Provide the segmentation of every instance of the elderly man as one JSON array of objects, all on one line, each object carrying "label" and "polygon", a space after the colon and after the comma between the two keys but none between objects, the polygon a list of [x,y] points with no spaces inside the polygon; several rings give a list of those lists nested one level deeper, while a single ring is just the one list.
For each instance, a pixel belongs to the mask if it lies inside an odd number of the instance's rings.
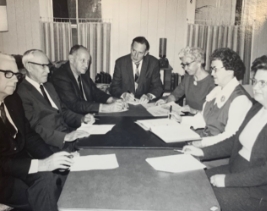
[{"label": "elderly man", "polygon": [[0,118],[0,188],[1,192],[0,197],[0,203],[5,204],[20,209],[39,211],[57,211],[57,201],[61,191],[65,178],[52,171],[59,169],[63,170],[68,168],[74,162],[70,159],[71,154],[66,152],[59,152],[54,154],[38,135],[31,129],[28,121],[25,116],[21,100],[18,95],[12,93],[15,91],[18,80],[22,76],[18,71],[15,61],[11,56],[0,54],[0,109],[1,113]]},{"label": "elderly man", "polygon": [[163,92],[163,88],[162,83],[160,79],[160,74],[159,61],[154,57],[148,54],[149,48],[149,44],[145,37],[137,37],[133,39],[131,46],[131,54],[129,54],[120,58],[116,61],[114,73],[113,78],[110,89],[111,96],[120,97],[127,101],[131,101],[135,98],[140,98],[140,101],[147,102],[152,99],[161,97]]},{"label": "elderly man", "polygon": [[88,132],[74,130],[80,126],[82,122],[87,123],[91,120],[94,121],[94,117],[92,115],[88,114],[84,116],[73,112],[66,107],[60,100],[52,84],[47,81],[49,70],[49,61],[46,55],[40,50],[33,49],[25,52],[22,59],[23,64],[26,70],[26,78],[18,85],[18,93],[22,100],[26,116],[32,127],[43,139],[47,144],[55,146],[61,149],[73,146],[69,143],[74,141],[79,138],[89,136]]},{"label": "elderly man", "polygon": [[88,51],[84,46],[80,45],[76,45],[71,48],[69,55],[69,62],[63,65],[57,70],[56,70],[52,76],[52,81],[62,101],[73,111],[79,113],[84,114],[88,112],[114,112],[119,111],[123,109],[125,105],[120,101],[116,100],[101,90],[97,88],[91,79],[88,72],[88,68],[90,60],[90,55]]}]

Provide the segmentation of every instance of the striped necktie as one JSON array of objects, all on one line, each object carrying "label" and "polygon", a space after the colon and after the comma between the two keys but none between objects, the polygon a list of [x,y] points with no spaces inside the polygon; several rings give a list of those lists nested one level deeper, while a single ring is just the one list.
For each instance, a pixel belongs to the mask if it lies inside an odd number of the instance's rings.
[{"label": "striped necktie", "polygon": [[49,100],[49,99],[44,89],[44,87],[41,83],[40,88],[40,89],[44,98],[48,103],[51,107],[52,106],[50,101]]},{"label": "striped necktie", "polygon": [[135,72],[135,82],[138,83],[139,82],[139,78],[140,74],[138,67],[139,67],[140,63],[135,63],[136,67]]}]

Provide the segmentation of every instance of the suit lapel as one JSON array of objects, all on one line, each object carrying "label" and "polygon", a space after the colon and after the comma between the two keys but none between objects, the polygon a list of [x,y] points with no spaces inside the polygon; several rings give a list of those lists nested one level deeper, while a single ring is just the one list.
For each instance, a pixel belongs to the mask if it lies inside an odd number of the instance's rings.
[{"label": "suit lapel", "polygon": [[[55,94],[55,90],[53,90],[52,85],[47,83],[44,84],[44,85],[46,89],[49,94],[49,95],[53,101],[56,105],[59,110],[60,108],[60,104],[59,100],[56,96]],[[55,108],[51,106],[53,109]]]},{"label": "suit lapel", "polygon": [[126,75],[128,76],[129,86],[128,85],[129,89],[130,90],[126,90],[132,92],[130,93],[135,93],[135,86],[134,75],[133,66],[130,54],[129,57],[127,57],[128,62],[127,60],[126,65],[126,73],[127,71]]}]

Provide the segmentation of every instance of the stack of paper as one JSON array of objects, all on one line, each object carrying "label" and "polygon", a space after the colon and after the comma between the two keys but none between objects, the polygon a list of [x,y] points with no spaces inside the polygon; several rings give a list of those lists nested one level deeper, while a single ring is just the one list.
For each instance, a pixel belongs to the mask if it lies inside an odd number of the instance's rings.
[{"label": "stack of paper", "polygon": [[107,155],[97,155],[81,156],[77,156],[72,159],[74,159],[74,163],[71,167],[70,170],[73,171],[80,171],[93,170],[97,170],[114,169],[119,167],[116,156],[115,154],[109,154]]},{"label": "stack of paper", "polygon": [[88,132],[89,134],[96,135],[106,134],[108,132],[114,127],[114,124],[108,125],[102,124],[104,125],[94,125],[86,124],[82,123],[82,125],[76,130],[80,130]]},{"label": "stack of paper", "polygon": [[189,171],[195,170],[204,169],[206,166],[202,164],[202,163],[192,156],[187,154],[181,154],[179,155],[174,155],[159,157],[151,158],[147,158],[146,160],[155,170],[169,172],[175,173]]},{"label": "stack of paper", "polygon": [[172,102],[158,106],[152,106],[147,108],[147,111],[152,115],[158,117],[163,116],[167,116],[169,114],[170,106],[172,106],[172,112],[174,112],[178,114],[179,114],[182,107],[175,103],[175,102]]}]

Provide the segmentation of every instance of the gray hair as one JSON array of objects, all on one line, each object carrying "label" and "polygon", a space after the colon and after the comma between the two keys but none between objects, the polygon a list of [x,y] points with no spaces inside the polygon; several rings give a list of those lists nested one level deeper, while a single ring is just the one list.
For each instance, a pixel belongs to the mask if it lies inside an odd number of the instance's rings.
[{"label": "gray hair", "polygon": [[181,60],[184,57],[188,57],[193,58],[191,59],[202,64],[203,66],[205,63],[205,54],[202,48],[196,47],[187,47],[183,49],[179,52],[179,54],[178,55]]}]

